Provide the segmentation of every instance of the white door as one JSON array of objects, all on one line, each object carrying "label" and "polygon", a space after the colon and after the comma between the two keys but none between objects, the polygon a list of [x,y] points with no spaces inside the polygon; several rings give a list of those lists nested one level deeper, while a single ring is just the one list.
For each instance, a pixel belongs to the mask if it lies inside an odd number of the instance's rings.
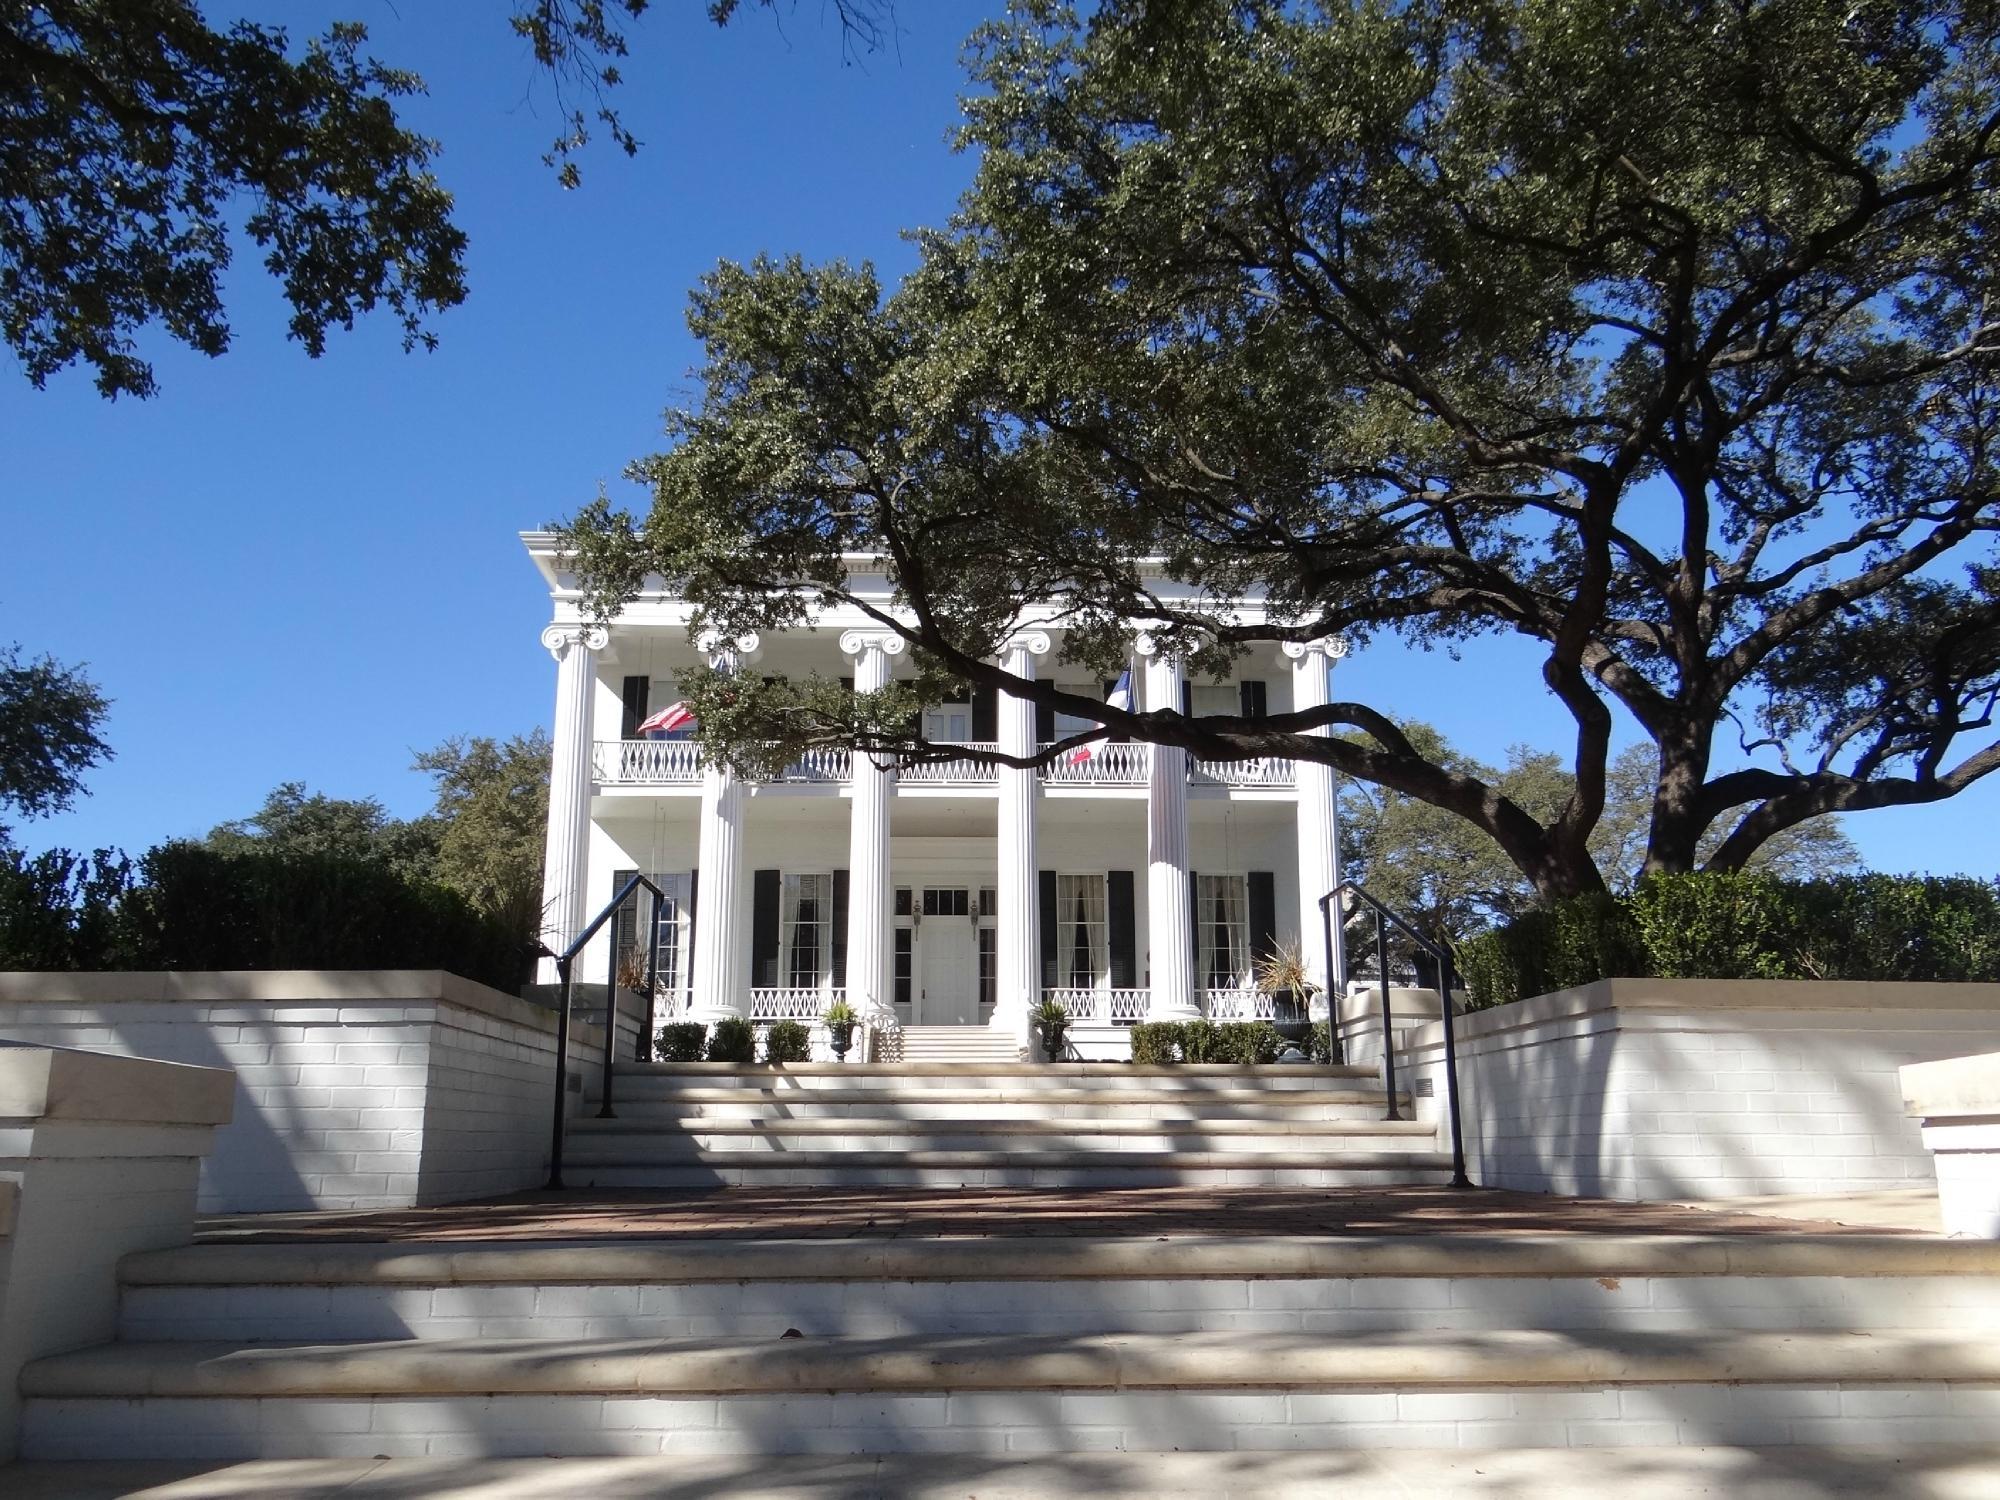
[{"label": "white door", "polygon": [[963,704],[949,704],[926,710],[923,725],[924,737],[934,743],[961,744],[970,742],[970,706]]},{"label": "white door", "polygon": [[924,920],[919,935],[921,992],[916,1010],[919,1024],[976,1024],[978,1018],[976,929],[968,917],[939,917]]}]

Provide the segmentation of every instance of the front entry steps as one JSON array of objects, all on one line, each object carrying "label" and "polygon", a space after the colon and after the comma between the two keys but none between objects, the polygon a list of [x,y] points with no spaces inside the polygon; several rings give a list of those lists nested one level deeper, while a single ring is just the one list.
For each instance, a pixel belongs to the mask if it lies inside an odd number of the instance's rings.
[{"label": "front entry steps", "polygon": [[1019,1062],[1021,1049],[1013,1035],[982,1025],[919,1025],[900,1027],[901,1059],[907,1063],[971,1064]]},{"label": "front entry steps", "polygon": [[2000,1423],[2000,1244],[1867,1235],[1638,1236],[1475,1235],[474,1244],[222,1244],[128,1257],[118,1343],[36,1361],[23,1371],[23,1457],[38,1459],[449,1457],[927,1453],[997,1456],[1115,1450],[1497,1450],[1861,1444],[1992,1444]]},{"label": "front entry steps", "polygon": [[1122,1064],[941,1063],[907,1060],[892,1064],[738,1068],[709,1064],[651,1064],[620,1072],[615,1119],[579,1118],[565,1139],[564,1180],[572,1188],[757,1186],[1019,1188],[1220,1186],[1310,1188],[1444,1184],[1450,1177],[1435,1121],[1389,1120],[1380,1083],[1368,1067],[1133,1066]]}]

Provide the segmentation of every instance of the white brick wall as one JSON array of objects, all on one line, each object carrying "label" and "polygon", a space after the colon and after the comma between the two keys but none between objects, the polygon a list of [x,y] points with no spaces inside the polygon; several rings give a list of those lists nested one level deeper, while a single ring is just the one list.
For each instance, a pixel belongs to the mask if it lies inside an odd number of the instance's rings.
[{"label": "white brick wall", "polygon": [[[1458,1033],[1461,1094],[1469,1172],[1481,1186],[1642,1200],[1850,1191],[1922,1185],[1932,1174],[1916,1123],[1904,1115],[1897,1069],[1903,1064],[1988,1049],[2000,1040],[2000,986],[1728,981],[1609,980],[1459,1018]],[[1419,1111],[1435,1119],[1444,1105],[1441,1028],[1435,1024],[1412,1031],[1396,1061],[1420,1087]]]},{"label": "white brick wall", "polygon": [[[230,1068],[238,1079],[235,1115],[202,1165],[200,1208],[205,1212],[400,1207],[488,1195],[539,1185],[545,1175],[554,1079],[554,1016],[545,1010],[441,971],[240,971],[202,974],[0,974],[0,1038]],[[602,1055],[596,1030],[577,1026],[571,1036],[572,1107],[595,1098]]]}]

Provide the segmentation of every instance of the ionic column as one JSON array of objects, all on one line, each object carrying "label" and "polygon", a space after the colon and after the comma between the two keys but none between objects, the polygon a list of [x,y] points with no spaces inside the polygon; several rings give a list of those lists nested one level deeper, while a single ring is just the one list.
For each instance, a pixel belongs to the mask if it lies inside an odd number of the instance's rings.
[{"label": "ionic column", "polygon": [[[1332,1004],[1330,977],[1326,971],[1326,949],[1319,899],[1341,881],[1338,845],[1336,784],[1332,767],[1320,761],[1296,761],[1296,807],[1300,945],[1307,968],[1322,997]],[[1329,675],[1332,663],[1348,654],[1349,645],[1343,637],[1330,637],[1303,643],[1286,643],[1280,648],[1292,666],[1292,702],[1294,711],[1306,711],[1329,703]],[[1336,977],[1346,972],[1339,910],[1335,907],[1331,953]],[[1316,737],[1330,736],[1331,726],[1321,726],[1305,732]]]},{"label": "ionic column", "polygon": [[[704,757],[698,840],[698,883],[688,1019],[706,1022],[747,1014],[749,989],[745,945],[739,922],[745,790],[732,770]],[[732,674],[759,646],[755,633],[726,639],[710,632],[696,642],[713,670]]]},{"label": "ionic column", "polygon": [[[848,911],[845,984],[850,1004],[860,1011],[885,1009],[894,1016],[890,963],[890,821],[896,774],[894,761],[856,752],[853,758]],[[889,684],[892,658],[905,650],[905,641],[893,632],[848,631],[839,638],[842,652],[854,659],[854,688],[857,693],[877,692]]]},{"label": "ionic column", "polygon": [[[1024,1049],[1028,1043],[1029,1011],[1040,999],[1042,977],[1037,832],[1039,777],[1034,770],[1002,765],[998,771],[998,810],[996,849],[996,995],[991,1027],[1013,1036]],[[1003,691],[997,699],[999,748],[1005,753],[1024,757],[1035,753],[1035,706],[1031,700]],[[1050,637],[1044,632],[1029,630],[1006,641],[999,664],[1012,675],[1032,682],[1036,677],[1035,659],[1050,651]]]},{"label": "ionic column", "polygon": [[[1149,1017],[1156,1020],[1185,1019],[1199,1014],[1194,981],[1190,912],[1187,801],[1188,754],[1181,748],[1150,744],[1147,807],[1148,853],[1148,929],[1150,974]],[[1140,635],[1135,649],[1144,662],[1145,710],[1181,709],[1185,670],[1179,658],[1166,653],[1151,636]]]},{"label": "ionic column", "polygon": [[[559,666],[552,738],[551,779],[544,867],[541,942],[552,952],[562,952],[580,931],[588,915],[585,911],[590,797],[592,788],[592,715],[595,686],[595,653],[606,647],[609,635],[603,626],[555,623],[542,631],[541,640]],[[558,978],[553,960],[543,959],[538,966],[538,980],[554,984]]]}]

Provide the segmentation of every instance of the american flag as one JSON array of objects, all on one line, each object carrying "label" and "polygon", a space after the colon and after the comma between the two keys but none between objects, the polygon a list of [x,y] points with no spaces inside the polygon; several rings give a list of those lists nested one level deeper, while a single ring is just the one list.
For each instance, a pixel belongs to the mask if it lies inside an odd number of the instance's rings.
[{"label": "american flag", "polygon": [[660,710],[646,719],[637,726],[636,733],[639,737],[667,734],[692,727],[695,723],[695,716],[682,700]]},{"label": "american flag", "polygon": [[[1132,690],[1129,666],[1122,674],[1105,700],[1107,706],[1130,713],[1132,705]],[[1092,758],[1096,741],[1080,745],[1066,757],[1066,763],[1073,766],[1083,764]]]}]

